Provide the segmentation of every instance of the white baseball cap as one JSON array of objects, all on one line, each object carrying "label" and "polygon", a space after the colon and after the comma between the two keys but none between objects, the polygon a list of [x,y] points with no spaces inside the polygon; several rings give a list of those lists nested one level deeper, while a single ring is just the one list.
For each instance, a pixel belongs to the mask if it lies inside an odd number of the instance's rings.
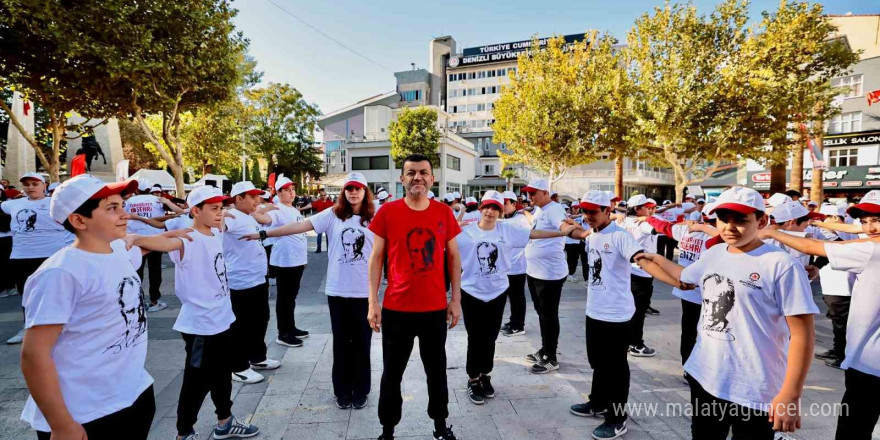
[{"label": "white baseball cap", "polygon": [[50,202],[50,215],[57,223],[62,224],[66,221],[68,217],[87,201],[91,199],[101,199],[117,194],[125,194],[137,191],[139,182],[132,180],[108,183],[89,174],[83,174],[74,177],[61,184],[54,192]]},{"label": "white baseball cap", "polygon": [[460,193],[456,191],[456,192],[453,193],[454,198],[457,199],[461,199],[461,197],[462,197]]},{"label": "white baseball cap", "polygon": [[847,209],[846,213],[850,214],[854,218],[860,218],[867,215],[873,215],[880,214],[880,190],[872,190],[863,197],[860,202]]},{"label": "white baseball cap", "polygon": [[[628,199],[627,204],[628,207],[638,207],[644,205],[646,205],[650,203],[649,199],[643,194],[636,194]],[[609,197],[609,203],[611,203],[611,196],[606,193]]]},{"label": "white baseball cap", "polygon": [[474,205],[478,204],[477,200],[473,197],[467,197],[466,200],[466,205]]},{"label": "white baseball cap", "polygon": [[791,197],[785,194],[781,193],[776,193],[766,200],[768,205],[775,208],[775,207],[787,201],[792,201]]},{"label": "white baseball cap", "polygon": [[551,197],[556,196],[558,193],[555,191],[551,191],[553,190],[549,191]]},{"label": "white baseball cap", "polygon": [[550,188],[549,184],[546,179],[536,179],[529,182],[527,186],[524,187],[520,190],[523,192],[530,193],[538,191],[546,191],[550,192]]},{"label": "white baseball cap", "polygon": [[808,207],[809,206],[818,206],[818,203],[812,200],[811,200],[807,202]]},{"label": "white baseball cap", "polygon": [[[58,182],[54,182],[50,184],[49,185],[47,189],[49,192],[50,190],[50,192],[55,190],[61,184]],[[1,186],[0,186],[1,189],[3,187]]]},{"label": "white baseball cap", "polygon": [[24,180],[29,179],[38,180],[44,183],[46,183],[45,177],[38,173],[34,172],[27,172],[20,177],[19,182],[23,182]]},{"label": "white baseball cap", "polygon": [[435,198],[435,194],[431,191],[429,191],[427,196],[429,200],[430,199],[434,199]]},{"label": "white baseball cap", "polygon": [[[648,198],[647,200],[647,204],[653,204],[653,206],[657,206],[657,201],[652,198]],[[622,200],[621,198],[615,196],[611,198],[612,205],[616,200],[618,201]]]},{"label": "white baseball cap", "polygon": [[189,193],[186,199],[188,205],[192,207],[204,203],[214,203],[221,202],[225,204],[231,203],[232,198],[228,196],[225,196],[219,188],[209,185],[204,185],[206,186],[197,187]]},{"label": "white baseball cap", "polygon": [[611,207],[612,204],[610,195],[601,190],[590,190],[582,196],[579,206],[581,209],[590,210],[594,210],[603,207]]},{"label": "white baseball cap", "polygon": [[163,189],[161,185],[157,183],[152,185],[150,191],[152,192],[150,193],[159,192],[163,192]]},{"label": "white baseball cap", "polygon": [[289,186],[293,186],[294,184],[291,179],[288,178],[282,174],[278,176],[274,185],[275,192],[277,192]]},{"label": "white baseball cap", "polygon": [[138,186],[138,190],[141,191],[147,191],[152,185],[152,183],[146,178],[142,177],[137,179]]},{"label": "white baseball cap", "polygon": [[492,204],[497,206],[501,210],[503,210],[503,206],[504,198],[502,194],[497,191],[493,190],[489,190],[482,196],[480,204],[480,208],[484,207],[488,204]]},{"label": "white baseball cap", "polygon": [[390,196],[385,190],[381,191],[377,194],[377,199],[380,200],[384,200],[390,197]]},{"label": "white baseball cap", "polygon": [[502,193],[502,197],[505,199],[513,200],[516,201],[517,199],[517,195],[512,191],[505,191]]},{"label": "white baseball cap", "polygon": [[262,195],[263,191],[255,188],[252,182],[248,181],[242,181],[234,184],[230,192],[230,196],[233,197],[243,194],[254,195]]},{"label": "white baseball cap", "polygon": [[706,203],[702,211],[702,214],[711,220],[712,219],[717,219],[717,215],[713,212],[714,210],[715,203],[713,202],[708,202],[710,203]]},{"label": "white baseball cap", "polygon": [[273,194],[267,190],[263,190],[260,196],[264,199],[267,200],[271,199],[273,196]]},{"label": "white baseball cap", "polygon": [[452,193],[448,193],[444,196],[444,200],[447,202],[451,202],[455,200],[455,198],[453,194]]},{"label": "white baseball cap", "polygon": [[792,200],[788,200],[773,208],[772,216],[775,223],[784,223],[794,219],[797,219],[808,215],[808,209],[801,204]]},{"label": "white baseball cap", "polygon": [[836,205],[829,203],[822,203],[818,210],[819,213],[828,216],[841,216],[839,209]]},{"label": "white baseball cap", "polygon": [[720,209],[731,210],[743,214],[747,214],[758,211],[765,212],[765,206],[763,197],[754,189],[738,186],[727,189],[720,194],[712,211],[714,212]]},{"label": "white baseball cap", "polygon": [[667,199],[668,200],[664,200],[662,204],[663,206],[667,205],[672,204],[672,201]]},{"label": "white baseball cap", "polygon": [[696,206],[694,203],[690,202],[683,202],[681,208],[686,212],[693,210]]},{"label": "white baseball cap", "polygon": [[[367,188],[368,186],[367,181],[365,177],[362,173],[356,172],[350,172],[346,177],[343,183],[343,189],[347,186],[351,185],[356,186],[362,188]],[[385,192],[384,188],[379,188],[377,193],[381,194],[381,193]]]}]

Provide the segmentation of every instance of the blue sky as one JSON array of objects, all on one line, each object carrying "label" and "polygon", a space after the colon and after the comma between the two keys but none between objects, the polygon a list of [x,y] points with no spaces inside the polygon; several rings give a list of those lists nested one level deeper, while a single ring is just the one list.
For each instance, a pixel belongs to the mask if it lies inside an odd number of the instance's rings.
[{"label": "blue sky", "polygon": [[[317,104],[323,113],[327,113],[373,95],[393,90],[395,86],[393,71],[409,70],[413,61],[419,69],[428,67],[428,42],[435,36],[452,35],[460,48],[528,39],[533,35],[572,34],[594,29],[608,32],[622,40],[638,16],[662,4],[661,0],[626,0],[610,1],[588,0],[501,1],[419,0],[238,0],[233,5],[240,10],[235,24],[250,41],[250,52],[258,62],[258,68],[264,72],[263,82],[286,82],[299,89],[309,101]],[[822,2],[828,14],[872,14],[880,13],[880,4],[875,0],[827,0]],[[365,60],[283,12],[273,2],[376,63]],[[751,13],[757,20],[762,10],[776,10],[778,0],[752,0]],[[718,1],[694,1],[701,12],[709,12]]]}]

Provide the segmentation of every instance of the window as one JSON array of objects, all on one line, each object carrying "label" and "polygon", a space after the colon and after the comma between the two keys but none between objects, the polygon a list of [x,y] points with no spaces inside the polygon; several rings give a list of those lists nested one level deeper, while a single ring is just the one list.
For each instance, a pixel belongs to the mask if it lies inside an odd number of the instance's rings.
[{"label": "window", "polygon": [[476,104],[476,110],[474,111],[485,111],[486,109],[486,104],[482,103],[483,104]]},{"label": "window", "polygon": [[488,152],[490,149],[491,145],[490,138],[483,138],[484,140],[483,147],[484,145],[484,151]]},{"label": "window", "polygon": [[494,109],[494,102],[491,102],[487,103],[487,109],[490,110]]},{"label": "window", "polygon": [[503,69],[497,69],[497,75],[498,77],[502,77],[506,75],[506,69],[502,68]]},{"label": "window", "polygon": [[454,77],[456,81],[460,81],[465,80],[466,76],[466,74],[464,73],[458,73],[456,74],[452,74]]},{"label": "window", "polygon": [[456,75],[454,74],[449,74],[448,77],[448,81],[451,82],[456,80]]},{"label": "window", "polygon": [[482,146],[483,142],[483,138],[477,138],[476,147],[478,149],[480,149]]},{"label": "window", "polygon": [[484,174],[487,175],[493,175],[495,174],[494,169],[494,165],[485,165],[484,168]]},{"label": "window", "polygon": [[470,96],[477,95],[478,93],[478,88],[470,88],[468,89],[467,90],[467,95]]},{"label": "window", "polygon": [[486,71],[480,71],[478,72],[477,73],[477,78],[486,78]]},{"label": "window", "polygon": [[496,71],[494,70],[490,70],[487,73],[489,78],[490,77],[495,77],[496,75]]},{"label": "window", "polygon": [[447,168],[452,170],[459,171],[461,170],[461,159],[455,156],[454,156],[447,154]]},{"label": "window", "polygon": [[863,84],[863,75],[859,74],[850,76],[837,78],[832,79],[831,84],[833,88],[847,88],[843,90],[842,97],[847,98],[858,97],[862,96]]},{"label": "window", "polygon": [[471,112],[477,111],[477,104],[471,104],[466,107],[468,107],[468,111]]},{"label": "window", "polygon": [[862,112],[851,112],[837,115],[831,121],[829,125],[828,131],[830,134],[856,132],[861,131]]},{"label": "window", "polygon": [[352,170],[386,170],[390,168],[389,156],[365,156],[361,157],[352,157]]},{"label": "window", "polygon": [[468,72],[467,75],[467,79],[475,79],[476,77],[476,72]]},{"label": "window", "polygon": [[412,91],[405,91],[400,93],[402,100],[410,102],[420,100],[422,96],[421,90],[414,90]]},{"label": "window", "polygon": [[834,167],[858,166],[858,148],[843,148],[841,149],[829,149],[828,154],[829,166]]}]

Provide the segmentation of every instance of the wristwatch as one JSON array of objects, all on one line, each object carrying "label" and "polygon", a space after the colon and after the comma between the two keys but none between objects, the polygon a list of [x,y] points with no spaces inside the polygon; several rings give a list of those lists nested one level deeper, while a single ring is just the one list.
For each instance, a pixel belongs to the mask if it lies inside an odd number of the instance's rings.
[{"label": "wristwatch", "polygon": [[265,230],[260,230],[259,233],[260,239],[263,240],[264,240],[268,238],[267,233]]}]

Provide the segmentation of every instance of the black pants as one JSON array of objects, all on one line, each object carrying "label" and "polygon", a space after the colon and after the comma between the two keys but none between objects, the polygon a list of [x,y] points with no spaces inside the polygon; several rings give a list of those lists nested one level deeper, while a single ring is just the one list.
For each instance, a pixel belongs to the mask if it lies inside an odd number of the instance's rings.
[{"label": "black pants", "polygon": [[690,302],[691,301],[681,300],[682,308],[680,348],[680,353],[682,361],[682,365],[684,365],[692,351],[696,341],[701,309],[701,305]]},{"label": "black pants", "polygon": [[588,361],[593,371],[592,386],[589,398],[592,407],[597,410],[608,410],[605,416],[605,420],[610,423],[620,423],[626,420],[625,404],[627,403],[630,380],[630,373],[627,357],[628,344],[627,340],[628,328],[631,322],[623,322],[617,323],[598,320],[586,317],[586,345]]},{"label": "black pants", "polygon": [[827,307],[826,315],[832,323],[833,339],[833,350],[841,358],[845,356],[846,340],[846,333],[851,297],[847,296],[843,296],[823,295],[823,299]]},{"label": "black pants", "polygon": [[[9,258],[12,250],[12,236],[7,236],[5,237],[0,237],[0,268],[8,268],[11,270],[10,262]],[[15,287],[15,280],[9,276],[0,277],[0,292]]]},{"label": "black pants", "polygon": [[267,269],[267,278],[276,278],[275,267],[268,263],[271,259],[271,253],[273,245],[263,246],[266,253]]},{"label": "black pants", "polygon": [[685,375],[691,389],[692,421],[691,430],[693,439],[726,440],[732,429],[732,440],[746,439],[751,440],[762,439],[771,440],[775,437],[772,425],[768,420],[768,413],[763,411],[750,409],[729,401],[718,398],[710,394],[690,375]]},{"label": "black pants", "polygon": [[566,278],[558,280],[541,280],[527,275],[527,281],[534,306],[539,318],[539,325],[541,333],[542,345],[542,350],[545,356],[550,360],[556,360],[557,356],[557,349],[560,330],[559,318],[558,313],[562,289]]},{"label": "black pants", "polygon": [[285,267],[271,266],[276,276],[276,313],[278,332],[279,336],[286,336],[296,330],[295,320],[295,316],[296,299],[299,293],[302,276],[305,269],[306,265],[291,267]]},{"label": "black pants", "polygon": [[218,420],[223,420],[231,416],[232,403],[231,398],[232,386],[230,361],[228,356],[231,346],[231,333],[229,329],[219,334],[206,336],[182,334],[185,343],[186,357],[183,381],[180,393],[177,411],[177,431],[179,436],[185,436],[193,432],[198,414],[206,395],[210,393]]},{"label": "black pants", "polygon": [[524,329],[524,323],[526,311],[525,292],[526,274],[519,274],[515,275],[508,275],[509,286],[504,295],[510,300],[510,313],[509,322],[511,329],[520,330]]},{"label": "black pants", "polygon": [[351,396],[358,397],[363,397],[369,394],[371,387],[370,355],[372,331],[366,318],[368,311],[368,298],[349,298],[333,296],[327,296],[333,339],[333,354],[332,377],[334,393],[337,397]]},{"label": "black pants", "polygon": [[872,433],[880,417],[880,406],[877,402],[877,397],[880,392],[880,377],[875,376],[850,368],[845,371],[845,391],[842,401],[841,412],[839,416],[835,440],[864,439],[868,440],[872,438]]},{"label": "black pants", "polygon": [[494,365],[495,343],[500,330],[506,299],[503,294],[488,302],[479,299],[462,290],[461,306],[468,339],[466,369],[468,376],[473,379],[491,373]]},{"label": "black pants", "polygon": [[162,253],[151,251],[144,255],[142,263],[137,272],[142,281],[144,280],[145,265],[149,271],[149,293],[151,304],[156,303],[161,297],[160,289],[162,281],[162,269],[161,267]]},{"label": "black pants", "polygon": [[401,418],[402,405],[401,386],[402,378],[414,345],[414,338],[419,337],[420,354],[427,380],[428,402],[428,416],[435,421],[444,421],[448,416],[448,397],[445,344],[447,335],[446,310],[427,312],[404,312],[382,309],[382,320],[383,372],[380,387],[378,410],[379,419],[382,426],[388,428],[396,426]]},{"label": "black pants", "polygon": [[[156,408],[152,384],[139,396],[131,406],[97,419],[93,420],[82,425],[89,440],[114,440],[122,438],[134,440],[143,440],[147,439]],[[51,432],[36,431],[38,440],[50,440]]]},{"label": "black pants", "polygon": [[646,312],[650,302],[653,292],[653,278],[649,278],[631,275],[631,291],[634,298],[635,306],[635,312],[631,320],[629,345],[638,346],[644,345],[643,335]]},{"label": "black pants", "polygon": [[674,251],[677,246],[678,242],[672,238],[664,235],[658,235],[657,240],[657,254],[664,256],[667,260],[673,261]]},{"label": "black pants", "polygon": [[261,284],[244,290],[230,290],[230,294],[232,309],[237,319],[230,325],[235,349],[230,351],[229,355],[234,356],[231,363],[232,371],[240,372],[249,368],[251,363],[258,363],[266,360],[267,348],[265,342],[265,337],[270,315],[268,300],[268,283]]},{"label": "black pants", "polygon": [[30,258],[26,259],[9,259],[10,273],[14,280],[15,287],[22,296],[24,292],[24,286],[27,280],[40,266],[47,258]]},{"label": "black pants", "polygon": [[[317,244],[316,251],[318,252],[322,252],[322,241],[325,234],[323,233],[318,233],[317,236]],[[328,249],[329,247],[329,235],[327,239],[328,243]]]},{"label": "black pants", "polygon": [[[576,272],[578,260],[583,257],[584,243],[575,243],[573,244],[565,244],[565,250],[569,276],[574,275]],[[582,258],[582,265],[586,265],[586,260]],[[582,274],[589,274],[585,269]]]}]

